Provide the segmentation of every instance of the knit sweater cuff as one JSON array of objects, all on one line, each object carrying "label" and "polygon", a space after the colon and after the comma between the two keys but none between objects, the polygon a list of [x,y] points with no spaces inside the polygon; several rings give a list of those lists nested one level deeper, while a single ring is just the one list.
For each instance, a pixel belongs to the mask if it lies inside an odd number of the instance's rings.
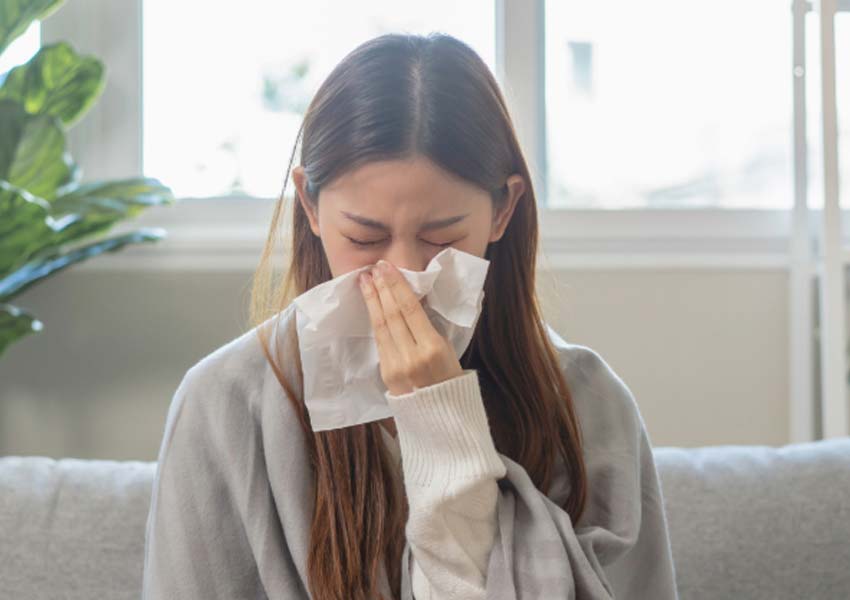
[{"label": "knit sweater cuff", "polygon": [[504,477],[506,468],[495,448],[481,394],[476,369],[465,369],[462,375],[404,394],[396,396],[387,391],[385,396],[393,414],[402,456],[404,476],[407,481],[419,486],[440,486],[444,488],[461,480]]}]

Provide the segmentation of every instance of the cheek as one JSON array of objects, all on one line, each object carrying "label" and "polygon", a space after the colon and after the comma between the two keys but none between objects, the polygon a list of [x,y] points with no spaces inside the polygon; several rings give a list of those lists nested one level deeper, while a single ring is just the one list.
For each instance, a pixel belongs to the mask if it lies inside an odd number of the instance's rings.
[{"label": "cheek", "polygon": [[463,239],[451,246],[467,253],[483,258],[489,243],[489,230],[481,229],[471,233]]},{"label": "cheek", "polygon": [[[332,274],[334,278],[367,265],[374,263],[376,260],[370,260],[370,253],[359,251],[355,248],[352,248],[350,242],[340,235],[336,236],[323,236],[322,243]],[[325,239],[331,237],[331,239]]]}]

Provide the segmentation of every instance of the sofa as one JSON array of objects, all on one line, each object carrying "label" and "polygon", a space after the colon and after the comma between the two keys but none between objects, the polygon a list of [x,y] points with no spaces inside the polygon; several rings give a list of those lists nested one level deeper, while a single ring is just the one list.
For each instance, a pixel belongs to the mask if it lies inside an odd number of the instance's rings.
[{"label": "sofa", "polygon": [[[850,437],[775,447],[734,445],[692,448],[658,447],[653,449],[666,506],[680,598],[684,600],[721,599],[775,600],[850,600]],[[70,599],[139,599],[141,589],[145,528],[156,463],[29,456],[0,456],[0,598],[17,600]]]}]

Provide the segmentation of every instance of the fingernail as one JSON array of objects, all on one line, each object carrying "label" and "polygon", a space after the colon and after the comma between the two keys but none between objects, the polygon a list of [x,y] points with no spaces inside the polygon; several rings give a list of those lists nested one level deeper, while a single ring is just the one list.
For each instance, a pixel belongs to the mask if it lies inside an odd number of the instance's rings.
[{"label": "fingernail", "polygon": [[360,274],[359,279],[360,284],[362,287],[366,287],[369,281],[369,274],[365,272],[364,272]]},{"label": "fingernail", "polygon": [[380,260],[379,260],[377,264],[380,270],[384,272],[388,272],[389,270],[389,263],[382,259]]},{"label": "fingernail", "polygon": [[374,266],[371,270],[372,277],[379,278],[381,277],[381,273],[379,268]]}]

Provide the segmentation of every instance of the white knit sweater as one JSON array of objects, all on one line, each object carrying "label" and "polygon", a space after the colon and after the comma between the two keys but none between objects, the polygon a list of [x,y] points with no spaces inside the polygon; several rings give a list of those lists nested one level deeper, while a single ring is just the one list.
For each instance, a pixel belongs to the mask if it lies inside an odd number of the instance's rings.
[{"label": "white knit sweater", "polygon": [[496,533],[497,481],[506,475],[506,468],[495,448],[483,403],[476,370],[467,369],[460,376],[401,395],[385,394],[394,417],[398,438],[393,437],[381,426],[387,446],[400,463],[410,510],[405,532],[413,555],[412,590],[415,600],[485,599],[487,565]]}]

